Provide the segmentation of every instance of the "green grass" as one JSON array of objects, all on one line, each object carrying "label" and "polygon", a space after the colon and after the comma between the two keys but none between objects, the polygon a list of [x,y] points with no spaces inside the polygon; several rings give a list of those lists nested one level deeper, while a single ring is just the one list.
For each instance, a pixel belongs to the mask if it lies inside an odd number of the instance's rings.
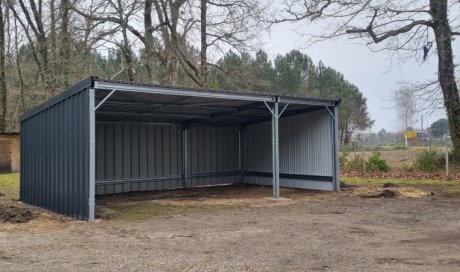
[{"label": "green grass", "polygon": [[153,217],[164,216],[169,216],[182,214],[208,212],[228,208],[231,206],[227,205],[190,205],[186,206],[178,205],[169,205],[151,202],[141,201],[136,202],[120,203],[110,203],[103,206],[99,206],[99,208],[96,212],[96,215],[103,218],[113,220],[141,220]]},{"label": "green grass", "polygon": [[355,177],[341,177],[341,181],[347,184],[352,185],[381,186],[386,183],[392,183],[403,186],[407,186],[420,187],[440,192],[448,196],[453,197],[460,197],[460,180],[438,180],[422,179],[418,180],[414,179],[391,179],[375,178],[375,179]]},{"label": "green grass", "polygon": [[2,198],[7,199],[18,199],[19,197],[19,173],[11,173],[7,174],[0,174],[0,193],[4,195],[0,199]]}]

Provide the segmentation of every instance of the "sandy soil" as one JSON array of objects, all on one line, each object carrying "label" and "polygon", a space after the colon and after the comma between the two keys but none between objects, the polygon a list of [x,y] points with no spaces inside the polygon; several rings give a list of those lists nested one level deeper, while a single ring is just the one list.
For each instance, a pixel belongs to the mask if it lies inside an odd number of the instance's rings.
[{"label": "sandy soil", "polygon": [[394,198],[362,197],[362,192],[352,188],[340,193],[320,193],[297,190],[281,190],[285,200],[275,202],[269,198],[272,189],[263,187],[230,187],[226,188],[167,192],[120,197],[107,197],[99,200],[99,204],[108,206],[112,203],[123,201],[156,201],[160,203],[183,205],[194,204],[233,204],[232,208],[213,210],[207,212],[158,217],[137,221],[100,220],[93,224],[69,220],[33,220],[28,223],[4,226],[0,230],[0,271],[266,271],[458,271],[460,264],[460,199],[436,195],[416,194],[414,198],[400,195]]}]

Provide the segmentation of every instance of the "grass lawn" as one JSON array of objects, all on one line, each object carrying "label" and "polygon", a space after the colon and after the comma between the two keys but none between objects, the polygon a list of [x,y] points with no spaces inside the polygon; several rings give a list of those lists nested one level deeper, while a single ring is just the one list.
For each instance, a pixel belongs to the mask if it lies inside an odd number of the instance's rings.
[{"label": "grass lawn", "polygon": [[14,199],[15,200],[19,199],[19,173],[12,173],[8,174],[0,174],[0,200],[10,200]]}]

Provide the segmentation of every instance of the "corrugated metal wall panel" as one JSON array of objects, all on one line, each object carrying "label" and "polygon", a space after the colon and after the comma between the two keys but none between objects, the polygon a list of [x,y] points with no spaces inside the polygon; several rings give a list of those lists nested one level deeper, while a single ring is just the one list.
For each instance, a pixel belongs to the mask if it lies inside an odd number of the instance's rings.
[{"label": "corrugated metal wall panel", "polygon": [[89,218],[89,131],[89,90],[83,90],[32,116],[21,122],[21,163],[24,167],[24,171],[21,171],[21,184],[20,197],[21,201],[85,220]]},{"label": "corrugated metal wall panel", "polygon": [[[97,182],[96,191],[97,195],[137,191],[162,190],[219,184],[233,183],[238,181],[239,175],[231,175],[207,177],[189,177],[186,182],[181,178],[173,178],[183,175],[183,141],[181,129],[173,126],[146,124],[107,124],[101,123],[96,125],[96,178]],[[225,173],[238,171],[238,133],[235,128],[227,127],[190,127],[188,134],[188,175],[193,175],[217,173]],[[172,177],[166,180],[157,180],[161,177]]]},{"label": "corrugated metal wall panel", "polygon": [[[333,164],[332,125],[333,120],[328,111],[325,109],[292,116],[280,119],[279,135],[280,147],[280,173],[307,175],[326,176],[333,177]],[[272,172],[272,154],[271,121],[248,126],[244,131],[244,171],[259,172]],[[303,188],[323,190],[330,190],[332,183],[324,181],[309,181],[305,180],[305,185],[295,185],[294,188]],[[245,176],[244,183],[265,184],[269,180],[271,185],[271,179],[266,177]],[[280,179],[280,185],[289,187],[299,181],[284,179]]]},{"label": "corrugated metal wall panel", "polygon": [[[327,182],[311,180],[306,180],[288,179],[280,178],[280,187],[296,188],[301,189],[319,190],[326,191],[332,191],[334,188],[332,182]],[[268,186],[272,186],[273,179],[270,177],[263,177],[249,176],[245,178],[245,183],[250,184],[264,185]]]}]

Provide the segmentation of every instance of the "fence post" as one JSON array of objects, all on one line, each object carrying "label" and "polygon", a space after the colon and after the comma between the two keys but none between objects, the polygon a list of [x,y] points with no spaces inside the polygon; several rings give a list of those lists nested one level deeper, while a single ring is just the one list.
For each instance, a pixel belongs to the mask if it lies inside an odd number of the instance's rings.
[{"label": "fence post", "polygon": [[449,175],[449,155],[448,144],[446,141],[445,148],[445,162],[446,166],[445,169],[446,173],[446,177],[450,176]]}]

